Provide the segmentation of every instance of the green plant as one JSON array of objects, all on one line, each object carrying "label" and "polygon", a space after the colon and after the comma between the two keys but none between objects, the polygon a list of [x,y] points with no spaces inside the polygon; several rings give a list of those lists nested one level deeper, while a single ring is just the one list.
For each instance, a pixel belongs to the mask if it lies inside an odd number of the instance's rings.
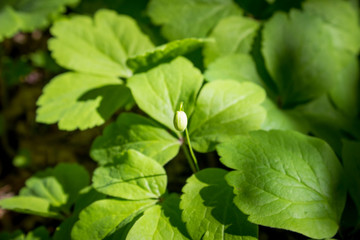
[{"label": "green plant", "polygon": [[[98,10],[93,17],[76,15],[56,21],[50,30],[53,36],[48,43],[53,57],[59,65],[71,71],[55,76],[47,86],[38,101],[37,122],[50,124],[57,123],[61,130],[82,130],[103,124],[119,112],[116,120],[105,127],[102,135],[97,137],[91,145],[90,155],[99,165],[93,173],[91,186],[88,174],[78,165],[60,165],[30,178],[18,196],[0,201],[1,208],[55,218],[63,220],[52,238],[59,239],[258,239],[258,225],[293,231],[314,239],[337,238],[357,238],[360,217],[359,176],[359,67],[358,60],[360,33],[357,10],[347,1],[335,0],[316,0],[298,1],[290,6],[282,1],[259,1],[265,6],[263,10],[252,8],[243,1],[238,5],[232,1],[177,1],[151,0],[146,11],[154,24],[161,25],[162,36],[169,41],[157,48],[131,17],[108,10]],[[187,158],[193,173],[185,182],[181,193],[172,193],[167,190],[168,180],[165,164],[183,157]],[[357,208],[357,215],[350,225],[343,226],[344,212],[349,207],[346,196],[348,191]],[[177,111],[184,111],[189,119],[186,125],[182,119],[175,119]],[[207,155],[217,159],[217,167],[207,168]],[[255,15],[260,21],[244,15],[244,11]],[[292,6],[302,8],[288,10]]]}]

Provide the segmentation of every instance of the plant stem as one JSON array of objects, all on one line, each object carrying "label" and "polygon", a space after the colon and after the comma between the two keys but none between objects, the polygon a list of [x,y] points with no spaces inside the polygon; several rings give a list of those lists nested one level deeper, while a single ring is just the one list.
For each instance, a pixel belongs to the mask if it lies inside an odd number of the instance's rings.
[{"label": "plant stem", "polygon": [[185,130],[187,142],[189,147],[189,149],[192,159],[193,164],[195,167],[195,171],[193,172],[198,172],[199,170],[199,168],[197,160],[195,155],[192,149],[191,143],[187,127]]},{"label": "plant stem", "polygon": [[184,145],[180,146],[182,147],[183,151],[188,162],[193,173],[194,172],[195,174],[196,170],[196,169],[192,159],[188,150],[186,146]]}]

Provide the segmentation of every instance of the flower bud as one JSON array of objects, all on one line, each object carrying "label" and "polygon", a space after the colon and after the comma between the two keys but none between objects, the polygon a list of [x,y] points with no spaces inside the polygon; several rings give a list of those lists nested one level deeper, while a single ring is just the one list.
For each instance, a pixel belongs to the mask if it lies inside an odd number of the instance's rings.
[{"label": "flower bud", "polygon": [[183,111],[176,111],[174,118],[174,121],[173,121],[175,129],[181,132],[182,132],[186,129],[187,125],[187,116],[185,112]]}]

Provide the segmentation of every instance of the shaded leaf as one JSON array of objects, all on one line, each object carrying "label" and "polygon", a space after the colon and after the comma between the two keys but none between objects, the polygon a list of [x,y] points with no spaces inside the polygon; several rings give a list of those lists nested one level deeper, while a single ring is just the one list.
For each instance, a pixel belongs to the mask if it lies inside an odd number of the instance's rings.
[{"label": "shaded leaf", "polygon": [[233,201],[234,196],[232,187],[227,184],[224,177],[228,171],[220,169],[208,168],[197,173],[188,179],[186,184],[183,189],[184,194],[181,197],[181,202],[180,206],[183,211],[182,217],[193,240],[201,239],[205,240],[220,239],[238,239],[242,240],[249,239],[257,240],[257,235],[258,229],[256,225],[247,221],[247,216],[237,209]]},{"label": "shaded leaf", "polygon": [[227,56],[221,57],[217,59],[209,65],[204,74],[206,81],[212,81],[222,79],[230,79],[235,80],[241,82],[248,81],[256,83],[261,86],[264,85],[260,77],[257,72],[255,64],[253,60],[250,55],[244,54],[232,54]]},{"label": "shaded leaf", "polygon": [[148,14],[155,25],[162,25],[162,32],[165,37],[170,40],[192,37],[205,37],[216,24],[221,19],[228,16],[242,14],[242,10],[231,0],[224,0],[220,1],[216,0],[210,0],[206,1],[198,0],[184,0],[180,1],[176,0],[151,0],[148,6]]},{"label": "shaded leaf", "polygon": [[99,240],[104,238],[111,233],[116,230],[117,226],[128,218],[130,218],[134,215],[138,215],[150,206],[154,205],[157,202],[154,200],[132,201],[127,201],[116,199],[103,199],[105,200],[100,200],[93,203],[82,211],[80,214],[79,219],[74,226],[71,235],[72,239],[77,240],[90,239],[94,240],[99,239]]},{"label": "shaded leaf", "polygon": [[250,18],[245,17],[238,15],[240,16],[231,16],[220,20],[211,33],[209,37],[214,39],[216,41],[210,42],[205,44],[203,51],[204,57],[204,62],[206,66],[215,60],[220,57],[225,56],[232,54],[246,54],[250,52],[254,38],[260,25],[254,20]]},{"label": "shaded leaf", "polygon": [[342,156],[344,168],[346,174],[346,178],[345,178],[348,185],[349,191],[357,207],[357,209],[360,216],[360,192],[359,188],[360,184],[360,143],[352,141],[344,140],[343,143],[343,147]]},{"label": "shaded leaf", "polygon": [[20,31],[30,32],[38,28],[42,28],[48,25],[51,20],[57,15],[66,11],[66,6],[78,4],[79,0],[39,0],[35,1],[29,0],[16,1],[10,0],[2,0],[0,4],[0,22],[3,24],[0,24],[0,42],[5,38],[11,37]]},{"label": "shaded leaf", "polygon": [[103,124],[116,110],[128,103],[131,98],[130,92],[121,81],[114,77],[102,77],[94,75],[82,73],[68,72],[53,78],[51,82],[45,86],[44,91],[37,102],[38,107],[37,112],[37,122],[50,124],[58,122],[59,128],[63,130],[74,130],[78,128],[82,130]]},{"label": "shaded leaf", "polygon": [[332,49],[331,36],[325,28],[321,20],[309,14],[301,12],[293,9],[288,15],[278,12],[265,24],[263,31],[263,45],[262,52],[264,56],[266,66],[270,74],[277,86],[280,94],[279,98],[282,103],[282,106],[289,107],[305,102],[320,96],[330,89],[336,81],[336,76],[339,69],[335,53]]},{"label": "shaded leaf", "polygon": [[169,239],[189,239],[185,226],[181,219],[181,210],[179,209],[179,205],[180,199],[175,195],[171,195],[166,197],[164,201],[160,205],[156,205],[144,211],[143,215],[139,218],[131,228],[126,238],[127,239],[135,239],[141,236],[141,239],[147,240],[158,239],[168,240]]},{"label": "shaded leaf", "polygon": [[132,70],[136,71],[144,69],[149,69],[159,64],[167,61],[195,50],[203,45],[206,41],[206,39],[200,38],[188,38],[184,39],[172,41],[160,46],[159,46],[152,50],[145,52],[144,54],[135,56],[127,60],[127,64]]}]

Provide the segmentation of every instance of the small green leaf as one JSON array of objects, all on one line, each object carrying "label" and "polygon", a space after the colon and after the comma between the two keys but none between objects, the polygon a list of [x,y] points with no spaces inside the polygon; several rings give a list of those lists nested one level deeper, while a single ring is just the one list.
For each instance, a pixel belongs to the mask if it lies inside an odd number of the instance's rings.
[{"label": "small green leaf", "polygon": [[189,132],[193,145],[194,149],[200,152],[206,152],[213,151],[218,143],[228,140],[237,135],[246,133],[253,130],[259,129],[265,118],[266,112],[259,104],[265,99],[265,93],[262,88],[250,82],[245,82],[241,83],[231,80],[218,80],[206,84],[202,89],[197,100],[195,111],[190,120],[189,128]]},{"label": "small green leaf", "polygon": [[241,16],[231,16],[221,20],[215,27],[209,37],[214,39],[216,41],[210,42],[205,44],[203,51],[204,57],[204,62],[206,66],[215,60],[220,57],[225,56],[232,54],[246,54],[250,52],[254,38],[260,25],[258,22],[250,18],[245,17]]},{"label": "small green leaf", "polygon": [[203,45],[206,41],[206,39],[198,38],[188,38],[186,39],[176,40],[157,47],[156,48],[145,53],[144,54],[135,56],[127,60],[127,65],[135,71],[138,71],[144,69],[148,69],[161,63],[167,61],[195,50]]},{"label": "small green leaf", "polygon": [[76,164],[70,164],[60,163],[54,168],[49,168],[44,171],[39,172],[32,177],[26,181],[26,186],[20,190],[20,196],[34,196],[46,199],[50,202],[53,207],[62,207],[69,208],[75,201],[81,189],[87,186],[90,182],[89,175],[87,171],[81,166]]},{"label": "small green leaf", "polygon": [[111,196],[132,200],[137,200],[153,198],[157,198],[164,194],[166,189],[167,179],[166,173],[162,166],[159,163],[137,151],[133,150],[130,150],[117,160],[114,165],[100,167],[95,170],[93,178],[93,185],[96,190]]},{"label": "small green leaf", "polygon": [[0,206],[3,208],[25,213],[33,214],[48,217],[62,218],[60,211],[69,211],[70,207],[75,201],[81,189],[88,185],[90,181],[87,171],[81,166],[74,164],[66,164],[62,163],[54,168],[49,168],[44,171],[37,173],[26,181],[26,186],[20,190],[20,196],[16,196],[11,198],[0,200]]},{"label": "small green leaf", "polygon": [[207,81],[212,81],[222,79],[230,79],[235,80],[241,82],[248,81],[256,83],[261,86],[264,85],[260,77],[257,72],[255,63],[249,54],[232,54],[227,56],[221,57],[217,59],[209,65],[205,72],[204,76]]},{"label": "small green leaf", "polygon": [[38,197],[30,196],[14,196],[14,197],[3,199],[0,200],[0,206],[1,208],[10,210],[22,213],[38,215],[40,216],[52,218],[62,218],[62,215],[55,210],[53,210],[50,202],[46,199]]},{"label": "small green leaf", "polygon": [[89,73],[112,77],[130,77],[132,74],[131,70],[127,67],[126,62],[127,58],[143,53],[149,49],[153,49],[153,45],[146,35],[142,33],[134,20],[126,15],[119,15],[115,12],[110,10],[100,10],[94,15],[94,20],[85,16],[76,16],[69,19],[58,20],[50,30],[55,37],[49,40],[49,49],[52,50],[52,55],[58,64],[68,69]]},{"label": "small green leaf", "polygon": [[170,135],[166,130],[154,121],[136,114],[130,113],[122,113],[115,122],[105,128],[103,136],[96,138],[91,148],[90,154],[92,158],[102,165],[109,163],[113,163],[114,159],[119,156],[125,151],[132,149],[137,150],[150,157],[158,161],[162,165],[163,165],[174,157],[175,157],[179,150],[180,144],[179,140]]},{"label": "small green leaf", "polygon": [[78,128],[82,130],[103,124],[114,112],[127,103],[131,97],[130,91],[123,85],[121,81],[114,77],[102,77],[94,75],[81,73],[69,72],[54,77],[51,82],[45,86],[44,91],[38,100],[37,119],[38,122],[50,124],[58,122],[60,130],[74,130]]},{"label": "small green leaf", "polygon": [[246,214],[250,215],[248,220],[254,223],[271,227],[280,228],[298,232],[312,238],[320,239],[333,237],[338,229],[341,216],[345,203],[346,191],[342,166],[331,148],[322,140],[300,134],[295,132],[274,130],[269,132],[261,131],[252,132],[247,136],[239,136],[229,142],[221,144],[217,148],[222,163],[237,171],[230,172],[226,177],[227,182],[234,187],[235,197],[234,201],[238,208]]},{"label": "small green leaf", "polygon": [[191,114],[194,108],[196,97],[203,81],[203,77],[198,69],[194,67],[190,61],[182,57],[179,57],[167,64],[162,64],[146,73],[138,74],[128,79],[128,85],[138,106],[145,112],[153,118],[166,126],[171,130],[176,131],[173,125],[173,121],[174,115],[180,104],[180,102],[184,102],[184,109],[188,116]]},{"label": "small green leaf", "polygon": [[0,42],[5,38],[11,37],[19,31],[30,32],[38,28],[42,28],[48,25],[50,21],[57,15],[66,11],[66,6],[78,4],[79,0],[35,0],[37,1],[27,0],[18,1],[10,0],[2,0],[0,4]]},{"label": "small green leaf", "polygon": [[265,23],[263,31],[262,52],[264,56],[265,64],[279,91],[279,98],[283,107],[292,107],[297,104],[305,102],[320,96],[330,89],[336,81],[339,68],[334,50],[332,46],[330,33],[324,27],[322,20],[307,13],[296,10],[291,10],[289,15],[279,12],[274,15],[269,21]]},{"label": "small green leaf", "polygon": [[76,223],[72,231],[71,235],[72,239],[77,240],[89,239],[93,240],[97,240],[104,239],[108,235],[116,230],[117,226],[127,219],[139,214],[147,208],[155,204],[157,200],[131,201],[127,201],[116,199],[103,199],[95,202],[83,210],[80,214],[79,219]]},{"label": "small green leaf", "polygon": [[345,140],[344,142],[343,140],[343,147],[342,156],[346,179],[350,194],[356,204],[359,216],[360,216],[360,188],[359,190],[360,182],[360,142],[357,142]]},{"label": "small green leaf", "polygon": [[234,239],[244,240],[257,239],[257,226],[251,223],[246,220],[247,216],[242,213],[235,205],[233,201],[234,196],[232,188],[226,183],[225,178],[227,171],[220,169],[214,169],[208,168],[197,173],[188,179],[186,184],[183,189],[184,194],[181,197],[181,202],[180,206],[183,211],[182,215],[192,239],[196,240],[229,239]]},{"label": "small green leaf", "polygon": [[179,199],[175,194],[167,197],[165,199],[160,205],[156,205],[144,211],[143,215],[137,220],[130,230],[126,238],[127,239],[137,239],[140,235],[142,240],[151,240],[155,239],[162,240],[175,239],[173,240],[189,239],[185,226],[181,219],[181,211],[179,208]]},{"label": "small green leaf", "polygon": [[151,0],[148,6],[148,14],[155,25],[162,25],[162,33],[167,39],[172,40],[193,37],[205,37],[221,18],[233,15],[242,15],[242,10],[231,0],[209,0],[205,1],[197,0],[185,0],[181,1],[173,0]]}]

